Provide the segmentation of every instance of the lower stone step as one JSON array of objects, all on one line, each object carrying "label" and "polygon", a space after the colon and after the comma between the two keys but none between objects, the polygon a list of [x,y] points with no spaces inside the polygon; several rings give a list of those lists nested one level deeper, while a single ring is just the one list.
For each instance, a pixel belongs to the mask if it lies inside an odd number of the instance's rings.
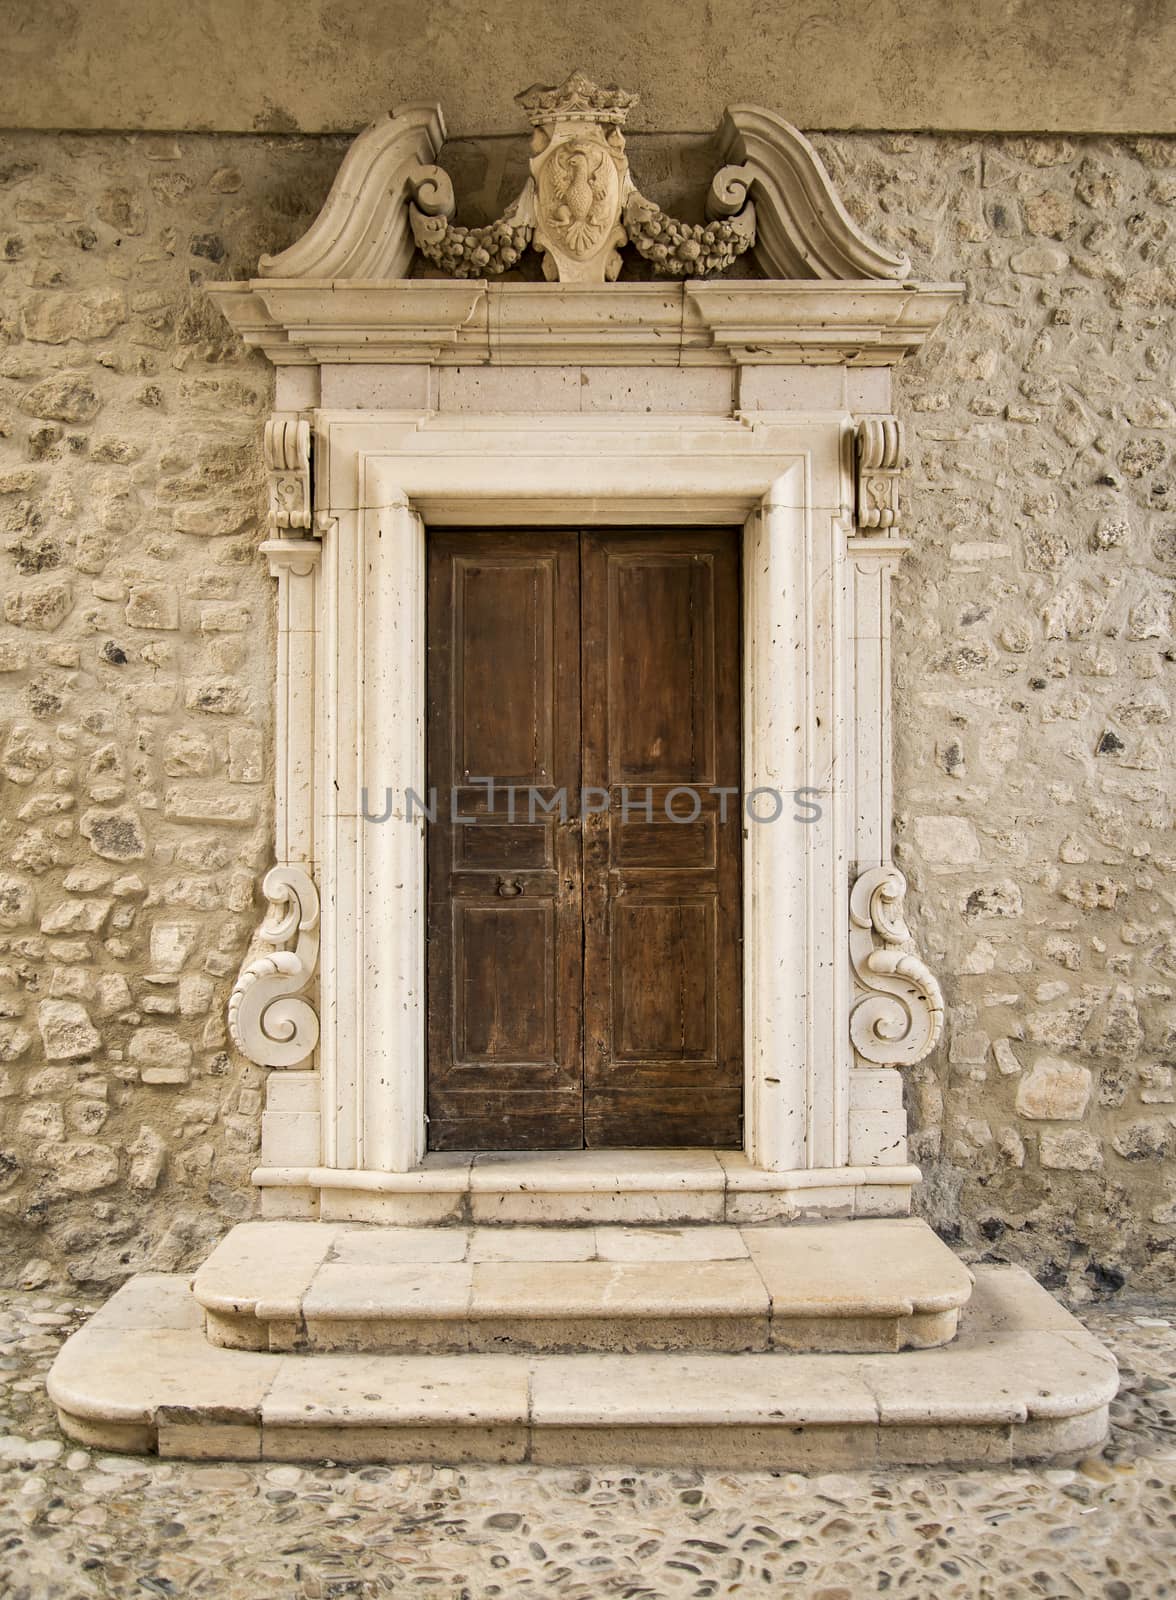
[{"label": "lower stone step", "polygon": [[277,1351],[470,1352],[629,1352],[643,1350],[889,1352],[948,1343],[973,1286],[971,1273],[921,1220],[878,1219],[778,1226],[586,1227],[390,1227],[271,1221],[238,1225],[220,1244],[192,1280],[211,1342],[228,1348]]},{"label": "lower stone step", "polygon": [[217,1348],[204,1339],[201,1310],[182,1276],[134,1278],[63,1347],[49,1375],[49,1391],[66,1434],[95,1448],[193,1458],[364,1461],[531,1461],[550,1464],[692,1465],[813,1471],[909,1464],[990,1463],[1082,1456],[1103,1441],[1118,1375],[1112,1356],[1020,1268],[977,1268],[976,1284],[958,1339],[946,1348],[889,1355],[672,1353],[548,1355],[284,1355]]}]

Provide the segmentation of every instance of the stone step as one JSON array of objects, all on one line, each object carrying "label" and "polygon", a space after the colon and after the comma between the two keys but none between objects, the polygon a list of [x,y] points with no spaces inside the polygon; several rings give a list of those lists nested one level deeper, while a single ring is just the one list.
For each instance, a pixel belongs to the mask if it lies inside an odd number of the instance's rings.
[{"label": "stone step", "polygon": [[677,1465],[817,1471],[911,1464],[996,1463],[1045,1458],[1074,1459],[1097,1447],[1106,1435],[1108,1403],[1117,1389],[1116,1363],[1091,1335],[1020,1268],[982,1267],[957,1340],[945,1348],[888,1355],[675,1353],[540,1355],[275,1354],[217,1348],[204,1338],[201,1309],[181,1276],[146,1276],[132,1279],[63,1347],[49,1375],[49,1391],[67,1435],[94,1448],[174,1457],[296,1461],[531,1461],[550,1464]]},{"label": "stone step", "polygon": [[430,1153],[411,1171],[394,1173],[306,1167],[259,1167],[252,1177],[261,1190],[263,1216],[417,1227],[438,1224],[536,1225],[750,1223],[908,1216],[911,1187],[922,1179],[918,1168],[907,1164],[776,1171],[755,1166],[743,1151],[690,1148],[633,1148],[592,1150]]},{"label": "stone step", "polygon": [[892,1352],[944,1344],[953,1337],[972,1286],[971,1274],[923,1222],[915,1218],[777,1226],[589,1227],[390,1227],[271,1221],[238,1225],[214,1251],[192,1282],[211,1343],[240,1350],[418,1352],[626,1352],[643,1350]]}]

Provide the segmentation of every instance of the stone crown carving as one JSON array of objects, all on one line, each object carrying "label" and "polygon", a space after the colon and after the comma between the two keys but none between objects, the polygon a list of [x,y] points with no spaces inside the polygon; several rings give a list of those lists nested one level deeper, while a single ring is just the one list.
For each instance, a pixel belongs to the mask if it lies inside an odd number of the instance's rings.
[{"label": "stone crown carving", "polygon": [[534,127],[549,126],[560,120],[576,120],[623,125],[630,111],[638,102],[639,97],[613,86],[603,89],[578,70],[570,74],[563,84],[553,87],[534,85],[516,96],[516,100]]},{"label": "stone crown carving", "polygon": [[723,163],[710,188],[704,224],[687,224],[667,215],[640,193],[629,169],[622,126],[638,97],[615,87],[602,88],[577,71],[558,87],[533,86],[516,98],[532,127],[531,174],[522,192],[499,220],[476,229],[458,225],[451,179],[436,163],[446,134],[439,106],[411,105],[378,121],[354,140],[321,212],[303,238],[279,255],[263,257],[258,268],[262,278],[382,280],[408,277],[415,248],[439,269],[458,277],[490,277],[510,270],[529,246],[542,251],[547,278],[577,285],[612,282],[621,268],[620,249],[630,243],[662,276],[698,278],[722,272],[744,251],[752,251],[763,276],[783,279],[902,280],[909,274],[909,261],[868,238],[849,217],[816,150],[795,128],[769,111],[740,105],[727,110],[719,135]]}]

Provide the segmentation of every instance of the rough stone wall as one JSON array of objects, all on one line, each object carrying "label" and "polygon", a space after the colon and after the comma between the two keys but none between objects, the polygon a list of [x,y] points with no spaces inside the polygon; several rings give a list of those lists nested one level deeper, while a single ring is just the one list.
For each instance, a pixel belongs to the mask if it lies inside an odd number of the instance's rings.
[{"label": "rough stone wall", "polygon": [[[896,590],[897,853],[912,883],[912,921],[949,997],[950,1029],[942,1051],[909,1076],[914,1153],[928,1175],[919,1203],[940,1229],[976,1253],[1019,1261],[1077,1295],[1168,1280],[1176,1210],[1170,1153],[1176,1142],[1176,857],[1171,834],[1170,634],[1176,537],[1172,317],[1176,296],[1176,142],[837,136],[817,140],[851,208],[869,229],[911,251],[917,277],[966,280],[969,300],[897,379],[911,444],[911,552]],[[337,139],[13,135],[0,142],[0,597],[0,1253],[9,1281],[113,1281],[142,1266],[182,1267],[253,1204],[246,1177],[257,1145],[262,1077],[226,1047],[223,1004],[258,915],[256,885],[270,858],[272,591],[255,547],[262,534],[261,424],[272,394],[268,366],[241,351],[200,289],[205,280],[240,275],[299,235],[320,205],[346,143]],[[633,165],[651,196],[682,211],[710,177],[707,141],[632,140]],[[448,153],[470,221],[510,190],[523,146],[465,141]]]},{"label": "rough stone wall", "polygon": [[249,271],[261,251],[285,247],[315,214],[343,150],[342,141],[24,136],[0,143],[0,612],[0,1233],[9,1282],[41,1283],[66,1272],[81,1281],[115,1281],[143,1265],[182,1266],[253,1204],[247,1177],[258,1141],[262,1073],[227,1050],[223,1007],[256,920],[256,884],[271,854],[272,586],[257,552],[265,502],[259,437],[273,388],[267,363],[245,355],[200,287],[205,280]]},{"label": "rough stone wall", "polygon": [[909,1075],[914,1155],[927,1174],[919,1205],[946,1235],[988,1259],[1017,1261],[1078,1298],[1123,1284],[1169,1284],[1176,1237],[1176,845],[1172,830],[1172,608],[1176,582],[1176,346],[1176,141],[940,140],[903,137],[818,141],[844,194],[862,222],[910,250],[916,278],[965,280],[969,296],[936,338],[897,373],[896,408],[909,425],[911,550],[895,591],[896,856],[908,874],[921,949],[942,978],[950,1012],[944,1047]]}]

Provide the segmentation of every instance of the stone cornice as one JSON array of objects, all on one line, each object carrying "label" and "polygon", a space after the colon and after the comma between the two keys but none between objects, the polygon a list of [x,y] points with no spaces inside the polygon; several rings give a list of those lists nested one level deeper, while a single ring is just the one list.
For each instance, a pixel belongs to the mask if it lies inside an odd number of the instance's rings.
[{"label": "stone cornice", "polygon": [[261,349],[273,364],[362,363],[452,365],[709,365],[839,363],[891,366],[927,339],[964,291],[960,284],[919,284],[880,280],[730,280],[677,283],[620,283],[588,286],[475,280],[346,280],[270,278],[208,286],[225,316],[250,346]]}]

